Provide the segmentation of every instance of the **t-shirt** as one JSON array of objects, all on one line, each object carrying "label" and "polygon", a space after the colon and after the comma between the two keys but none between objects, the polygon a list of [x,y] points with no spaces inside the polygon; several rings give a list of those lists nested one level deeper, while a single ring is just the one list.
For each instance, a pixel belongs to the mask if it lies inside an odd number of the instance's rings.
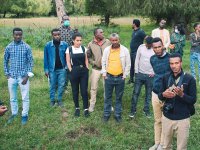
[{"label": "t-shirt", "polygon": [[[72,47],[72,53],[74,54],[78,54],[83,53],[83,51],[81,47],[77,48],[73,46]],[[66,50],[66,54],[69,54],[69,46]],[[85,54],[87,50],[87,49],[88,48],[84,47],[85,49]]]}]

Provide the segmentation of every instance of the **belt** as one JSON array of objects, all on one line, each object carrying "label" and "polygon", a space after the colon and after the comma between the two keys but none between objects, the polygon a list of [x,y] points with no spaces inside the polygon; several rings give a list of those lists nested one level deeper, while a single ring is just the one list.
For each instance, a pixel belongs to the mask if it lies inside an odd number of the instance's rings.
[{"label": "belt", "polygon": [[80,65],[75,65],[77,66],[72,66],[72,68],[77,68],[78,67],[82,68],[86,66]]},{"label": "belt", "polygon": [[118,75],[113,75],[109,73],[107,73],[108,76],[113,77],[122,77],[123,75],[123,73],[122,73]]}]

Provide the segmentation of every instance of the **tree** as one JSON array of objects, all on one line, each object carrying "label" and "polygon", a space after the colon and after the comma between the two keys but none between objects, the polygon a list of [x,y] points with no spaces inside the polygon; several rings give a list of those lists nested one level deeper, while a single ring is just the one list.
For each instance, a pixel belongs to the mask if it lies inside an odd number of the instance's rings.
[{"label": "tree", "polygon": [[[94,14],[101,15],[103,17],[104,17],[106,27],[107,26],[108,26],[110,21],[110,17],[120,16],[129,14],[132,11],[130,10],[129,10],[132,3],[132,1],[130,0],[122,0],[124,1],[118,0],[86,0],[85,2],[86,12],[90,15]],[[127,8],[123,6],[126,3]]]},{"label": "tree", "polygon": [[62,16],[65,15],[66,15],[66,13],[63,0],[55,0],[56,6],[57,18],[58,16],[60,23],[62,20]]}]

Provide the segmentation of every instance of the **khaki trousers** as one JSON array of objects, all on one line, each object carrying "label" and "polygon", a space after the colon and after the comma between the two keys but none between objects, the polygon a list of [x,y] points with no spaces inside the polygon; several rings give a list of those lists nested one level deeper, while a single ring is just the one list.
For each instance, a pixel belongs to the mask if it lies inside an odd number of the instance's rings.
[{"label": "khaki trousers", "polygon": [[[92,69],[92,72],[90,78],[91,83],[90,96],[91,94],[90,102],[90,106],[93,105],[94,106],[96,102],[96,98],[98,86],[98,83],[101,76],[101,71],[100,70]],[[104,81],[103,82],[104,84]]]},{"label": "khaki trousers", "polygon": [[162,112],[163,102],[160,101],[157,94],[153,92],[152,93],[152,102],[154,117],[154,136],[155,144],[159,144],[163,145],[163,141],[162,128]]},{"label": "khaki trousers", "polygon": [[167,118],[163,115],[162,121],[163,135],[164,142],[163,146],[163,150],[172,150],[172,141],[174,133],[177,138],[177,150],[187,150],[187,143],[189,135],[190,122],[190,118],[179,120],[171,120]]}]

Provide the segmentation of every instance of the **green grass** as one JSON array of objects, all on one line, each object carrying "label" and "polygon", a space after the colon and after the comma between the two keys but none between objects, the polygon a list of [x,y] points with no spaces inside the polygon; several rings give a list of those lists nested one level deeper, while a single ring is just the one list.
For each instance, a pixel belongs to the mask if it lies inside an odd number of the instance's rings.
[{"label": "green grass", "polygon": [[[49,92],[48,83],[43,71],[43,46],[50,38],[50,28],[42,28],[38,29],[24,28],[24,40],[32,46],[35,64],[34,71],[35,76],[31,79],[30,100],[30,106],[29,121],[27,125],[21,127],[21,120],[20,116],[21,112],[21,94],[18,95],[19,103],[19,116],[10,126],[4,126],[10,114],[9,97],[7,86],[7,82],[3,72],[3,56],[4,48],[12,39],[12,28],[8,27],[1,27],[0,30],[0,69],[0,97],[8,107],[9,111],[2,117],[0,117],[0,149],[18,149],[22,150],[33,149],[51,149],[55,150],[64,149],[80,149],[111,150],[124,150],[128,149],[137,150],[146,150],[154,144],[153,116],[151,119],[147,119],[143,114],[142,110],[144,101],[144,87],[140,95],[137,114],[135,120],[130,120],[128,116],[130,108],[133,87],[130,85],[126,85],[123,98],[123,120],[121,124],[116,124],[112,116],[108,123],[104,124],[101,119],[103,114],[103,93],[102,82],[100,82],[97,97],[97,103],[94,111],[89,118],[84,118],[82,114],[80,118],[76,118],[73,116],[74,110],[74,105],[72,99],[71,90],[68,94],[64,94],[63,100],[65,107],[62,109],[57,107],[53,108],[49,108]],[[199,101],[197,101],[196,108],[196,114],[191,119],[191,127],[188,145],[188,150],[196,150],[200,149],[200,133]],[[129,47],[132,30],[130,26],[118,27],[112,28],[104,28],[105,36],[108,37],[111,32],[119,32],[121,39],[121,43],[128,47]],[[82,27],[78,29],[84,34],[84,45],[87,46],[87,43],[93,38],[93,26],[90,30],[89,27]],[[185,71],[189,72],[189,41],[187,43],[183,60],[183,67]],[[152,29],[156,27],[151,25],[147,25],[142,27],[149,35]],[[63,114],[66,110],[68,114],[67,118]],[[82,107],[82,101],[80,97],[80,104]],[[83,113],[82,108],[81,113]]]}]

